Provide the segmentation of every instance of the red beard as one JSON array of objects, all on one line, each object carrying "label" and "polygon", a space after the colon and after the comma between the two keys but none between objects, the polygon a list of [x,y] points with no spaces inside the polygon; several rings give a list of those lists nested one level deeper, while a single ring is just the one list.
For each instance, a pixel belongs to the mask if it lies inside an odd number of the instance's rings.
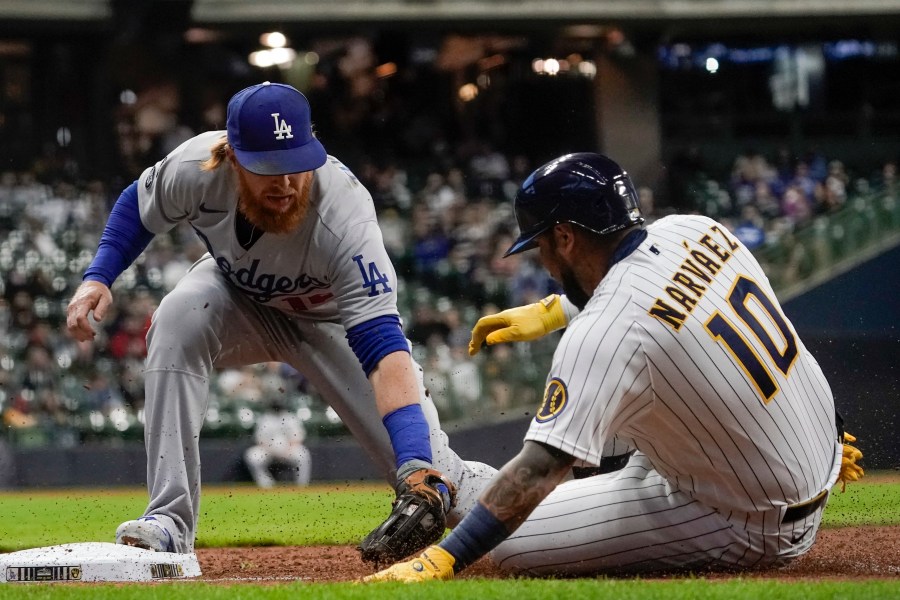
[{"label": "red beard", "polygon": [[276,195],[291,195],[292,199],[287,209],[282,211],[271,208],[265,204],[265,199],[254,197],[251,193],[243,172],[238,169],[238,209],[253,226],[267,233],[280,234],[290,233],[295,230],[308,212],[313,177],[304,178],[300,188],[290,188],[265,191]]}]

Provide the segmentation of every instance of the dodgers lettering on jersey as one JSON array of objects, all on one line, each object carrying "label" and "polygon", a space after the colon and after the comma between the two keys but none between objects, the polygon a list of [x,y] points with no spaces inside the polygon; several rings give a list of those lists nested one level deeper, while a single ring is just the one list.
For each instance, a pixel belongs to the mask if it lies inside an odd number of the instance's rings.
[{"label": "dodgers lettering on jersey", "polygon": [[[396,303],[396,273],[384,247],[370,194],[341,162],[331,156],[315,173],[309,212],[296,231],[282,235],[254,233],[249,240],[241,240],[237,233],[237,192],[231,168],[225,163],[212,172],[200,170],[200,164],[210,157],[210,149],[225,133],[220,131],[201,134],[183,144],[140,176],[139,203],[143,224],[153,233],[163,233],[179,222],[188,222],[204,243],[225,278],[254,301],[311,319],[339,321],[347,328],[379,316],[398,314]],[[285,137],[292,136],[291,126],[274,113],[274,134]]]},{"label": "dodgers lettering on jersey", "polygon": [[723,226],[703,216],[681,215],[663,218],[648,227],[648,236],[638,249],[611,268],[582,312],[571,321],[554,355],[544,400],[525,438],[554,446],[588,463],[599,464],[605,442],[618,435],[649,457],[656,469],[681,490],[714,507],[750,512],[806,501],[836,480],[840,463],[831,390],[819,366],[800,341],[780,307],[759,263]]},{"label": "dodgers lettering on jersey", "polygon": [[215,262],[225,277],[232,283],[243,290],[249,296],[261,303],[268,303],[274,298],[290,298],[306,296],[312,290],[324,290],[330,287],[326,281],[319,281],[305,273],[292,280],[289,276],[278,277],[270,273],[257,273],[260,259],[254,259],[249,267],[243,267],[235,269],[225,257],[218,257]]}]

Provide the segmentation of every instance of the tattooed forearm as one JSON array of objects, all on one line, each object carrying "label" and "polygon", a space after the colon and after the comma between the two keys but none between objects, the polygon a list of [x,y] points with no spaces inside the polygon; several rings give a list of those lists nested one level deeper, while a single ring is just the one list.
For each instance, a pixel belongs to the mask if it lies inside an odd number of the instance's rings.
[{"label": "tattooed forearm", "polygon": [[485,492],[481,499],[482,503],[501,521],[506,525],[507,530],[511,532],[520,525],[531,512],[549,492],[552,487],[544,489],[541,478],[537,478],[527,467],[519,469],[517,473],[508,473],[509,465],[503,469],[500,475]]},{"label": "tattooed forearm", "polygon": [[553,490],[569,469],[574,459],[570,456],[536,442],[526,442],[521,452],[501,469],[499,474],[483,493],[480,501],[501,521],[505,524],[509,532],[514,531],[543,499]]}]

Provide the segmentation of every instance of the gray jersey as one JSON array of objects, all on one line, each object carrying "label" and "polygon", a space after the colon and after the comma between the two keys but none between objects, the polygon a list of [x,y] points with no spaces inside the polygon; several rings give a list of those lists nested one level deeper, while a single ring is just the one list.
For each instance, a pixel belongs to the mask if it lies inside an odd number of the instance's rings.
[{"label": "gray jersey", "polygon": [[[371,384],[346,336],[347,329],[381,316],[396,315],[396,275],[383,244],[370,194],[344,166],[331,156],[314,174],[308,213],[293,233],[259,235],[238,211],[238,184],[234,170],[227,163],[210,172],[200,168],[225,132],[209,132],[185,142],[138,178],[138,200],[142,222],[149,231],[161,234],[181,222],[190,223],[210,253],[195,263],[156,309],[149,333],[145,378],[145,441],[147,446],[150,501],[145,513],[164,525],[177,552],[193,551],[200,500],[199,432],[206,418],[210,375],[213,370],[271,361],[290,364],[305,376],[339,417],[388,481],[395,481],[395,457],[388,434],[382,423]],[[469,510],[494,470],[479,463],[465,463],[450,449],[435,408],[423,385],[421,368],[412,361],[418,396],[429,428],[433,465],[458,486],[457,504],[447,518],[457,522]],[[269,481],[263,471],[267,456],[256,449],[248,455],[248,463],[260,481]]]},{"label": "gray jersey", "polygon": [[745,512],[763,511],[804,501],[833,485],[840,465],[832,394],[820,368],[804,346],[778,304],[763,271],[749,251],[722,226],[708,218],[684,215],[662,218],[648,228],[648,237],[633,253],[612,267],[582,312],[572,320],[556,350],[544,401],[525,438],[556,447],[586,462],[598,464],[606,441],[617,435],[632,442],[673,486],[710,506]]},{"label": "gray jersey", "polygon": [[287,234],[246,235],[241,240],[235,176],[226,163],[212,171],[202,171],[200,164],[210,158],[210,148],[225,134],[224,130],[202,133],[184,143],[140,176],[138,184],[140,212],[143,225],[153,233],[163,233],[178,223],[187,221],[201,238],[227,280],[256,302],[311,320],[340,321],[346,329],[379,316],[399,314],[396,307],[396,274],[385,250],[370,193],[341,162],[331,156],[315,173],[309,214],[295,231]]}]

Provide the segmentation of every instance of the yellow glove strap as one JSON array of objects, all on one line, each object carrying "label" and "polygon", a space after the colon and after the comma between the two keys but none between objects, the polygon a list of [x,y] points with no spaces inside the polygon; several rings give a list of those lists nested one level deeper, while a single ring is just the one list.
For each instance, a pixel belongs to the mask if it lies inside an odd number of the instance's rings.
[{"label": "yellow glove strap", "polygon": [[541,315],[541,319],[544,324],[547,333],[563,328],[567,325],[567,321],[565,313],[562,306],[562,302],[559,295],[555,294],[551,294],[538,302],[542,309]]}]

